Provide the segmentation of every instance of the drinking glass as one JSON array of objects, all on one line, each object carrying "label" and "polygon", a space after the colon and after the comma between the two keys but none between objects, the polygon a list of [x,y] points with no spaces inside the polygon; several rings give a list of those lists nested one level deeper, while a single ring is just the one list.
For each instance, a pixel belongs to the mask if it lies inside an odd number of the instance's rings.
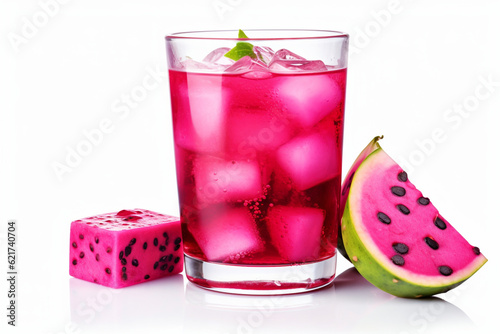
[{"label": "drinking glass", "polygon": [[329,284],[335,276],[337,234],[341,211],[340,195],[345,92],[346,86],[348,35],[337,31],[303,30],[247,30],[245,35],[236,31],[212,31],[177,33],[166,36],[177,177],[187,279],[202,287],[216,291],[245,294],[282,294],[302,292],[319,288]]}]

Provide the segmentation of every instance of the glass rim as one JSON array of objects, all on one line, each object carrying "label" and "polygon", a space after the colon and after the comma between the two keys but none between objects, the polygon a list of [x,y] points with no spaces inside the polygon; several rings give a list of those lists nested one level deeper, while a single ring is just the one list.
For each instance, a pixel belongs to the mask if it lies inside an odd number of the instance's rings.
[{"label": "glass rim", "polygon": [[244,32],[255,32],[284,33],[300,32],[303,33],[309,33],[312,35],[304,36],[280,37],[260,37],[244,39],[236,37],[217,37],[209,35],[211,34],[234,32],[236,36],[239,30],[233,29],[229,29],[227,30],[217,30],[195,31],[178,32],[170,34],[164,37],[167,41],[180,39],[183,40],[213,40],[236,41],[244,40],[263,41],[295,40],[309,40],[320,39],[343,38],[349,38],[348,34],[343,32],[331,30],[305,29],[245,29]]}]

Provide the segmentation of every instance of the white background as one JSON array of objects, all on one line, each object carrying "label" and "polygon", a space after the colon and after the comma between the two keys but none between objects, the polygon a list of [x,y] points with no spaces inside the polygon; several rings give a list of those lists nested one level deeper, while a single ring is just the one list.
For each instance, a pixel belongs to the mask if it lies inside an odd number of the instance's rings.
[{"label": "white background", "polygon": [[[0,7],[0,227],[0,318],[2,333],[64,333],[136,332],[139,327],[143,332],[284,333],[305,332],[332,333],[380,331],[384,333],[463,332],[491,332],[497,323],[493,309],[498,300],[498,204],[500,197],[498,130],[500,123],[500,5],[498,1],[430,0],[297,1],[225,0],[188,1],[74,0],[2,0]],[[490,261],[474,276],[457,289],[428,300],[395,299],[368,284],[353,273],[348,262],[339,258],[338,277],[333,287],[313,293],[277,298],[240,297],[207,292],[184,282],[182,275],[116,291],[69,278],[67,255],[69,222],[82,217],[127,208],[145,208],[165,213],[178,214],[164,42],[164,34],[179,31],[239,28],[314,28],[346,31],[351,36],[345,128],[344,174],[361,149],[376,135],[386,135],[381,146],[407,169],[411,179],[469,241],[479,246]],[[9,218],[18,220],[19,297],[18,328],[6,326],[6,223]],[[86,140],[85,134],[108,120],[111,124],[110,132],[67,172],[58,177],[53,164],[65,164],[68,153]],[[150,71],[159,71],[158,86],[125,115],[114,113],[112,107],[139,86]],[[57,3],[45,12],[40,4]]]}]

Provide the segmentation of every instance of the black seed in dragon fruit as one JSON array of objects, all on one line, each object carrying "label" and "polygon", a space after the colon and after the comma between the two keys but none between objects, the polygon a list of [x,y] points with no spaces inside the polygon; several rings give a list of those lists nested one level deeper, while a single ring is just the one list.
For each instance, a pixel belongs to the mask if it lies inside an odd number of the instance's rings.
[{"label": "black seed in dragon fruit", "polygon": [[[70,240],[70,275],[83,280],[96,283],[114,288],[124,287],[179,273],[183,270],[182,238],[179,218],[141,209],[123,210],[118,212],[99,215],[74,221],[71,225]],[[167,267],[163,270],[157,266],[162,258],[170,259]],[[177,261],[170,261],[173,257]]]}]

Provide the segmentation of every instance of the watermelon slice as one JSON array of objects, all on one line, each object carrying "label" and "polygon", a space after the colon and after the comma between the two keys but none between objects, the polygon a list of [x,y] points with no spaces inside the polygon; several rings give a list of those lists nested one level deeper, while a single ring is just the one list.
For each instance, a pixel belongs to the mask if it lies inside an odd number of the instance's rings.
[{"label": "watermelon slice", "polygon": [[[361,164],[366,158],[369,155],[374,151],[380,147],[378,140],[383,139],[383,136],[377,136],[371,141],[359,155],[352,166],[348,172],[346,177],[342,185],[341,198],[340,203],[341,217],[345,206],[351,185],[354,175],[357,170]],[[339,225],[337,247],[338,250],[346,259],[350,261],[344,247],[341,230],[340,231],[341,225]]]},{"label": "watermelon slice", "polygon": [[[370,282],[381,289],[396,296],[416,298],[445,292],[459,285],[477,271],[487,260],[481,253],[479,248],[471,246],[439,213],[432,203],[408,180],[408,176],[397,163],[378,147],[362,161],[353,177],[343,215],[341,229],[344,246],[349,258],[359,272]],[[372,144],[377,146],[377,137]]]}]

